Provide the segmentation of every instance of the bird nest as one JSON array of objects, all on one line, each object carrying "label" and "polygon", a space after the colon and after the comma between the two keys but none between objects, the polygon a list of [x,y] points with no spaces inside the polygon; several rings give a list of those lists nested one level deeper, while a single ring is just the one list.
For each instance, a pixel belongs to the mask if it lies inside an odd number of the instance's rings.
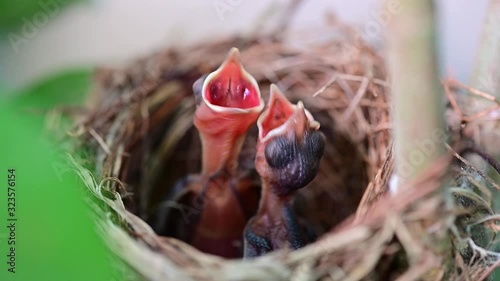
[{"label": "bird nest", "polygon": [[[99,69],[95,76],[95,87],[88,104],[89,111],[77,124],[76,138],[79,150],[86,153],[70,159],[94,198],[93,205],[99,214],[102,232],[111,250],[144,280],[433,280],[479,280],[486,277],[499,256],[490,250],[492,235],[482,235],[480,239],[490,241],[483,245],[473,239],[473,230],[484,234],[487,224],[494,231],[494,218],[490,199],[484,199],[472,191],[499,188],[457,154],[438,161],[416,181],[407,183],[396,195],[388,191],[393,168],[390,101],[390,90],[384,59],[372,48],[358,39],[351,28],[335,23],[313,31],[229,39],[166,50],[149,56],[121,69]],[[198,134],[192,124],[196,105],[191,86],[199,77],[216,69],[232,46],[240,49],[242,62],[259,84],[265,101],[268,97],[270,84],[275,82],[291,101],[301,100],[319,123],[326,138],[325,152],[317,177],[301,191],[297,199],[296,213],[319,235],[317,241],[295,251],[285,249],[252,259],[226,259],[202,253],[176,238],[158,236],[148,224],[165,196],[178,179],[200,170],[201,147]],[[253,168],[257,131],[254,127],[247,137],[240,158],[241,167]],[[443,185],[451,188],[453,197],[442,191]],[[456,87],[449,94],[455,95]]]}]

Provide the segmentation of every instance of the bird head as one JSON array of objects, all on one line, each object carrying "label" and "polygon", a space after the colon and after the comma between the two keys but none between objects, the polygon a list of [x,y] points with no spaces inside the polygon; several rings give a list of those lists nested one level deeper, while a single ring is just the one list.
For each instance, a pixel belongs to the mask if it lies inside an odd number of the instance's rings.
[{"label": "bird head", "polygon": [[309,111],[305,109],[301,100],[295,105],[290,102],[275,85],[271,85],[270,97],[267,106],[257,121],[259,132],[256,160],[256,167],[263,180],[268,183],[273,193],[279,196],[286,196],[310,183],[315,177],[319,170],[319,164],[324,152],[325,138],[319,130],[320,124],[313,117]]},{"label": "bird head", "polygon": [[230,165],[229,169],[234,171],[235,162],[238,157],[245,136],[250,127],[255,123],[264,105],[258,85],[254,77],[249,74],[242,66],[238,49],[232,48],[227,57],[218,69],[205,77],[200,88],[201,81],[195,82],[194,87],[198,102],[197,110],[195,114],[194,123],[200,133],[203,147],[203,169],[205,173],[214,173],[225,165]]}]

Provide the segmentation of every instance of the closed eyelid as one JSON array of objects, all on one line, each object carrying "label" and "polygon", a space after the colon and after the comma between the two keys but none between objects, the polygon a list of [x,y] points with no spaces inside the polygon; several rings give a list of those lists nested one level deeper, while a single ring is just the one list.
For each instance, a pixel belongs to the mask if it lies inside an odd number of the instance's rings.
[{"label": "closed eyelid", "polygon": [[295,150],[296,150],[294,141],[288,139],[284,137],[279,137],[269,142],[267,146],[266,145],[265,154],[266,160],[271,167],[281,169],[279,168],[284,168],[287,164],[291,162],[295,156]]}]

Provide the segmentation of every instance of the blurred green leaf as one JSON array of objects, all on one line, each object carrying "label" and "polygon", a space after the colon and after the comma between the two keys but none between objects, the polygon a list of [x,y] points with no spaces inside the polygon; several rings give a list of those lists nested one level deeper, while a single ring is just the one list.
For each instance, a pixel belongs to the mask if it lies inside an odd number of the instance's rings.
[{"label": "blurred green leaf", "polygon": [[20,26],[24,24],[23,19],[33,22],[33,17],[36,13],[41,12],[45,14],[50,18],[54,17],[68,4],[73,3],[80,0],[6,0],[2,0],[0,3],[0,30],[6,31]]},{"label": "blurred green leaf", "polygon": [[[2,134],[0,141],[0,280],[22,280],[26,281],[59,280],[113,280],[115,264],[101,237],[97,232],[97,216],[93,214],[86,202],[85,188],[79,178],[71,171],[67,171],[64,163],[59,159],[58,145],[46,137],[43,132],[43,116],[25,113],[22,109],[23,104],[0,101],[0,130]],[[7,191],[7,183],[8,169],[15,169],[16,180],[15,211],[15,245],[7,245],[6,238],[11,235],[8,228]],[[15,247],[16,256],[15,269],[16,273],[9,272],[8,255],[11,251],[10,247]]]},{"label": "blurred green leaf", "polygon": [[42,81],[15,94],[14,102],[22,107],[48,109],[58,105],[81,105],[91,88],[92,78],[92,69],[81,69],[79,70],[68,71],[53,75],[47,79]]}]

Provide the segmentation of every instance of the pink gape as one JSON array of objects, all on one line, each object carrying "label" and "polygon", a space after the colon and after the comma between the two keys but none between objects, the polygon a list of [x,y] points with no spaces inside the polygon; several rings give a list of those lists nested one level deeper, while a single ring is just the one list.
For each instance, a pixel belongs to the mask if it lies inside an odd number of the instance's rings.
[{"label": "pink gape", "polygon": [[198,94],[198,104],[193,123],[199,131],[202,145],[202,174],[188,176],[175,187],[179,192],[174,199],[179,205],[188,206],[189,210],[187,219],[185,214],[178,214],[176,210],[171,208],[160,210],[159,225],[155,230],[161,234],[176,237],[189,243],[204,252],[230,258],[242,257],[242,239],[244,227],[251,216],[257,211],[260,193],[260,187],[256,177],[238,171],[238,158],[246,135],[251,126],[254,125],[264,105],[257,82],[241,65],[238,49],[233,48],[226,59],[218,69],[207,76]]}]

